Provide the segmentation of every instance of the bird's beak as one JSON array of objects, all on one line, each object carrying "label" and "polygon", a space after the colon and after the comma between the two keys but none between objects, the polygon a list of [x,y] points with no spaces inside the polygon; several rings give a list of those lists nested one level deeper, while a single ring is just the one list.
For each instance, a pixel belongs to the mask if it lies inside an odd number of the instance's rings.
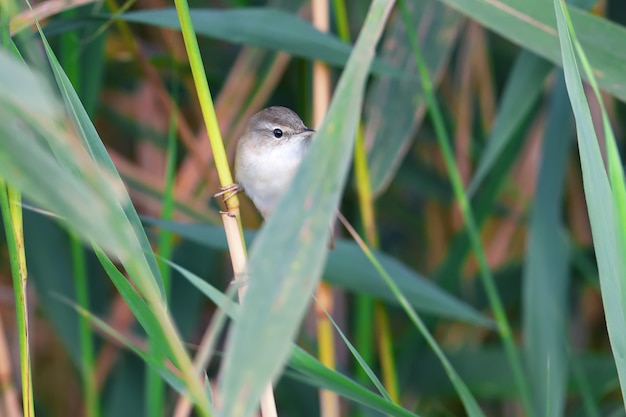
[{"label": "bird's beak", "polygon": [[293,136],[293,139],[303,140],[307,140],[316,133],[316,131],[312,129],[306,128],[299,133]]}]

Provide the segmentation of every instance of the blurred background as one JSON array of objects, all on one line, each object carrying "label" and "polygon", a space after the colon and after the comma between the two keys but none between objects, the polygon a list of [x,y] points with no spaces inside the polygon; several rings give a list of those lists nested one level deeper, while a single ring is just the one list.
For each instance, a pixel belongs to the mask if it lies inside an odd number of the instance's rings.
[{"label": "blurred background", "polygon": [[[518,346],[521,350],[538,415],[620,416],[625,414],[607,334],[577,149],[574,122],[561,69],[553,63],[560,59],[551,2],[517,0],[506,3],[416,0],[408,4],[414,26],[409,33],[396,9],[389,18],[368,83],[361,123],[372,195],[363,197],[362,181],[352,171],[339,209],[402,279],[402,288],[488,416],[523,416],[518,389],[497,330],[484,323],[494,314],[478,275],[478,268],[425,103],[408,37],[416,33],[444,116],[462,183],[466,186],[489,265]],[[164,218],[171,227],[145,226],[156,251],[223,290],[233,278],[221,232],[220,203],[211,197],[220,187],[173,4],[163,0],[46,2],[32,3],[42,19],[43,30],[127,186],[138,212],[147,218]],[[369,8],[369,1],[330,2],[330,33],[317,36],[305,21],[311,21],[311,3],[302,1],[193,0],[190,5],[222,134],[230,160],[248,117],[270,104],[291,107],[313,128],[314,59],[328,61],[332,83],[336,82]],[[344,228],[336,226],[339,248],[331,255],[325,279],[332,288],[331,315],[388,388],[392,383],[396,402],[422,416],[465,416],[459,396],[425,341],[372,271],[363,279],[365,263]],[[50,218],[32,209],[24,212],[35,404],[38,416],[83,416],[85,401],[79,368],[81,348],[78,314],[54,295],[76,299],[76,241]],[[593,60],[619,146],[623,145],[626,54],[626,2],[619,0],[571,0],[571,12],[583,47]],[[146,416],[145,364],[126,348],[96,330],[94,366],[100,399],[99,414],[106,416]],[[84,251],[89,311],[140,344],[145,336],[91,251]],[[216,307],[175,271],[171,271],[170,311],[189,350],[194,351]],[[280,416],[320,416],[318,389],[289,368],[275,389]],[[0,334],[9,350],[13,389],[18,389],[19,367],[13,295],[7,250],[3,249],[0,267]],[[335,368],[369,387],[370,382],[338,336],[334,336]],[[315,356],[318,348],[314,314],[309,315],[297,342]],[[262,220],[248,199],[241,197],[244,227],[257,230]],[[354,402],[341,399],[341,416],[380,415]],[[12,16],[11,29],[31,37],[28,11]],[[452,311],[435,296],[423,295],[430,284],[458,310]],[[201,223],[207,239],[194,238],[185,223]],[[557,347],[553,365],[540,362],[536,354]],[[176,396],[168,391],[163,415],[170,415]],[[563,383],[555,389],[545,386],[551,375]],[[592,114],[599,117],[598,104],[591,99]],[[213,378],[217,361],[207,371]]]}]

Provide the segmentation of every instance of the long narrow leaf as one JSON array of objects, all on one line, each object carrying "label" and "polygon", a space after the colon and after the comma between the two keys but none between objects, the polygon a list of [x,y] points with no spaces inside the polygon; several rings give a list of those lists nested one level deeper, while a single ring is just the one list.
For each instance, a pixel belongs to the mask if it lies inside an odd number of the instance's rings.
[{"label": "long narrow leaf", "polygon": [[568,305],[567,301],[568,283],[569,245],[561,217],[561,209],[565,183],[565,178],[573,127],[571,112],[567,97],[563,76],[559,75],[552,94],[547,123],[544,133],[541,162],[537,183],[536,198],[531,214],[523,281],[524,331],[526,362],[534,393],[536,412],[540,415],[559,417],[564,411],[568,369],[567,330]]},{"label": "long narrow leaf", "polygon": [[[303,382],[320,388],[332,390],[336,393],[357,403],[385,413],[391,416],[406,417],[415,415],[390,401],[372,392],[356,382],[338,372],[323,365],[319,360],[307,353],[297,345],[293,345],[291,355],[288,361],[288,366],[297,372],[298,378]],[[239,307],[226,295],[191,272],[173,263],[169,263],[172,267],[228,315],[232,320],[237,320],[239,313]],[[286,372],[290,376],[295,376],[293,372]]]},{"label": "long narrow leaf", "polygon": [[[626,283],[623,279],[626,275],[626,261],[624,257],[626,250],[626,233],[620,220],[620,215],[617,211],[620,204],[615,199],[624,195],[618,189],[624,187],[624,178],[618,178],[613,191],[606,171],[582,82],[572,38],[573,29],[569,20],[565,3],[561,0],[554,0],[562,56],[567,87],[575,117],[585,194],[592,232],[595,252],[597,258],[602,295],[609,336],[619,376],[623,400],[626,398]],[[606,141],[615,141],[610,127],[605,133]]]},{"label": "long narrow leaf", "polygon": [[[375,254],[385,268],[392,276],[413,307],[422,312],[486,327],[493,327],[495,323],[469,305],[441,289],[426,278],[391,256],[377,251]],[[324,274],[325,281],[350,291],[367,294],[390,303],[397,304],[397,300],[385,285],[381,282],[377,273],[371,266],[357,245],[339,238],[335,248],[329,255]],[[171,230],[185,238],[211,248],[223,250],[227,249],[223,229],[211,225],[194,223],[183,223],[150,218],[143,218],[145,223]],[[246,231],[245,236],[247,242],[254,242],[258,233],[253,231]]]},{"label": "long narrow leaf", "polygon": [[[364,111],[366,118],[365,134],[368,148],[368,162],[371,174],[372,190],[374,194],[381,194],[392,180],[422,121],[425,111],[424,95],[420,83],[408,78],[377,77],[368,92]],[[411,14],[419,24],[420,43],[424,48],[426,61],[429,69],[437,80],[442,75],[454,47],[463,22],[462,16],[436,0],[415,0],[410,2]],[[381,59],[394,67],[401,68],[408,74],[414,74],[416,70],[412,53],[407,43],[402,40],[406,37],[406,27],[398,15],[389,25],[381,43]]]},{"label": "long narrow leaf", "polygon": [[252,247],[248,268],[250,284],[240,317],[232,328],[227,345],[220,384],[224,407],[223,414],[234,417],[250,416],[267,383],[275,379],[288,357],[293,339],[311,298],[311,293],[319,281],[328,252],[329,226],[339,202],[340,194],[345,183],[368,71],[373,59],[376,45],[393,2],[385,0],[376,0],[372,3],[357,43],[339,82],[325,121],[316,136],[307,155],[287,192],[279,202],[276,213],[281,215],[270,217]]},{"label": "long narrow leaf", "polygon": [[[545,0],[438,0],[476,20],[486,27],[528,50],[533,52],[558,65],[562,65],[562,58],[559,46],[559,36],[561,31],[557,26],[554,15]],[[587,54],[600,87],[622,100],[626,100],[626,83],[623,83],[623,68],[626,63],[626,48],[623,48],[623,40],[626,36],[626,28],[603,18],[574,7],[570,7],[573,22],[579,30],[580,41]]]},{"label": "long narrow leaf", "polygon": [[[229,42],[240,43],[287,52],[295,56],[322,61],[338,66],[346,65],[352,47],[331,34],[321,32],[294,14],[271,8],[251,8],[225,10],[191,9],[191,18],[198,34]],[[125,13],[117,18],[132,22],[165,27],[175,29],[181,29],[175,9],[161,9],[159,10],[148,10]],[[403,73],[381,62],[375,61],[371,69],[381,75],[407,78]]]}]

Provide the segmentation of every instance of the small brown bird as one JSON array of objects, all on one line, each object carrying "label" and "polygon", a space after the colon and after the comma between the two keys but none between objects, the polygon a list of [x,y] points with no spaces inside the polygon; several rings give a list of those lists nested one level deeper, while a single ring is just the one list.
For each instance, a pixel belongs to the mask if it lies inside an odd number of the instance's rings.
[{"label": "small brown bird", "polygon": [[[216,196],[223,196],[225,201],[243,189],[264,218],[270,217],[282,194],[286,191],[309,147],[313,135],[315,131],[306,127],[300,117],[293,111],[287,108],[279,106],[274,106],[262,110],[251,117],[247,124],[244,134],[239,140],[236,151],[235,160],[235,173],[236,183],[221,190]],[[331,248],[335,245],[331,240]]]},{"label": "small brown bird", "polygon": [[235,173],[237,182],[250,198],[263,217],[267,218],[273,211],[279,199],[288,187],[309,146],[312,137],[315,131],[306,127],[298,115],[290,109],[278,106],[264,109],[252,116],[247,125],[246,129],[237,146],[235,161]]}]

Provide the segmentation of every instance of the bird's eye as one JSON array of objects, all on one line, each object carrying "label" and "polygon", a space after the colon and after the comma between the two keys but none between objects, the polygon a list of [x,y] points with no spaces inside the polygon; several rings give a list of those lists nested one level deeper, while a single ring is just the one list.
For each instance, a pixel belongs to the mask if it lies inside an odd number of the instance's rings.
[{"label": "bird's eye", "polygon": [[280,129],[277,128],[273,130],[274,137],[277,138],[281,138],[283,135],[283,131]]}]

